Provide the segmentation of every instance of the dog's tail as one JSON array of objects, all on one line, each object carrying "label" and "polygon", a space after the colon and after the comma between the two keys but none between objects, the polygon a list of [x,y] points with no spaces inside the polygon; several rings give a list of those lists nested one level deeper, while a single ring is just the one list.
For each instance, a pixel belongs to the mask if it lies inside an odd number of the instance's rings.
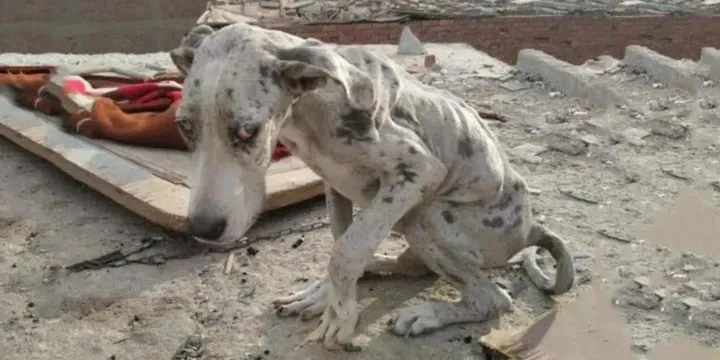
[{"label": "dog's tail", "polygon": [[523,265],[532,282],[541,290],[555,295],[559,295],[565,293],[571,289],[575,280],[575,270],[573,258],[562,239],[556,234],[551,231],[541,224],[534,223],[529,234],[528,243],[546,249],[557,263],[555,280],[550,279],[539,267],[537,259],[537,248],[527,249],[525,255]]}]

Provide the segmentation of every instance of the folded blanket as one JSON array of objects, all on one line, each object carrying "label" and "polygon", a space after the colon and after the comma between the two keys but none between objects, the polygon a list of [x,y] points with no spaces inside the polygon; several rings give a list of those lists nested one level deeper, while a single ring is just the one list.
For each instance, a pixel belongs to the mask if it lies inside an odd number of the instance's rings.
[{"label": "folded blanket", "polygon": [[[181,78],[174,76],[165,76],[147,80],[135,80],[96,75],[80,76],[69,75],[65,76],[54,75],[55,69],[51,67],[24,68],[0,68],[0,85],[9,86],[17,90],[17,101],[21,106],[39,111],[45,114],[62,117],[64,129],[92,138],[98,138],[136,145],[184,150],[188,149],[175,123],[175,114],[180,102],[182,91]],[[290,155],[288,149],[278,143],[273,154],[273,160],[278,160]]]}]

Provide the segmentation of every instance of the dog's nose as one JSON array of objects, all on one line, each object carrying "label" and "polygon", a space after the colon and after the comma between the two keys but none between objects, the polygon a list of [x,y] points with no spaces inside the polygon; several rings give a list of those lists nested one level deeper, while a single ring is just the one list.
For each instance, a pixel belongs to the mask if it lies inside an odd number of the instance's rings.
[{"label": "dog's nose", "polygon": [[224,218],[201,216],[192,216],[188,218],[188,230],[191,235],[206,240],[216,240],[222,236],[227,226],[227,220]]}]

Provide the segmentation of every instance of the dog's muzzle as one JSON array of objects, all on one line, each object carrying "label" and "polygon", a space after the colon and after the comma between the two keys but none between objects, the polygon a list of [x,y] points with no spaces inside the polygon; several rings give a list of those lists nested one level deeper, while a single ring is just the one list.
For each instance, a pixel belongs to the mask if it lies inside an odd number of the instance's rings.
[{"label": "dog's muzzle", "polygon": [[212,217],[200,215],[188,217],[188,231],[191,236],[205,240],[214,241],[219,239],[224,233],[227,227],[227,219],[219,217]]}]

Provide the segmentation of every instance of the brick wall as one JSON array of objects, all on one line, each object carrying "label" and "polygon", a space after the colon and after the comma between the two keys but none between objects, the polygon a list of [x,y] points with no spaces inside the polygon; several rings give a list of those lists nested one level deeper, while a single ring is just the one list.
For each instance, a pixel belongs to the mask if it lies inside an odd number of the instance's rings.
[{"label": "brick wall", "polygon": [[[673,57],[698,59],[702,46],[720,47],[720,28],[720,17],[678,16],[616,17],[557,16],[510,16],[506,17],[420,21],[406,23],[421,40],[428,42],[465,42],[513,65],[521,48],[536,48],[573,63],[578,63],[604,53],[621,58],[626,45],[633,44],[644,45]],[[54,52],[89,53],[114,52],[137,53],[163,51],[173,48],[204,10],[207,0],[118,0],[108,1],[86,0],[25,0],[21,1],[0,1],[0,51],[31,53]],[[306,37],[314,37],[325,41],[341,43],[395,43],[404,24],[390,23],[362,23],[339,25],[301,25],[277,28]]]}]

